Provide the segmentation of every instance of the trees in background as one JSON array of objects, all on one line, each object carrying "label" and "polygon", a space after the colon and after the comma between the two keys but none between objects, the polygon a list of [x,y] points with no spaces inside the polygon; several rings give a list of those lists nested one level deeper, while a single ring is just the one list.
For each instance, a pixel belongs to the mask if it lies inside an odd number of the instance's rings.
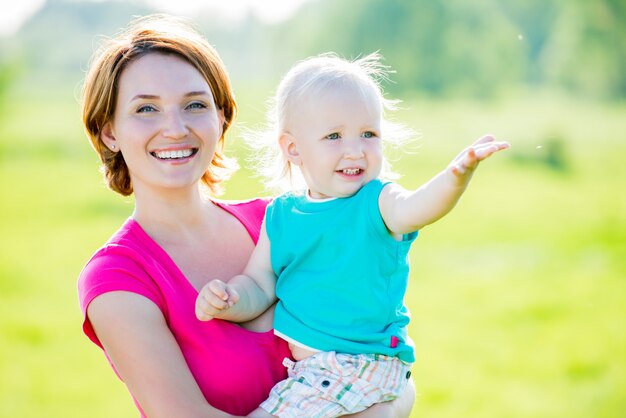
[{"label": "trees in background", "polygon": [[[398,71],[386,89],[406,92],[413,91],[433,96],[464,96],[488,98],[521,86],[559,88],[572,94],[603,99],[626,99],[626,0],[476,0],[472,2],[457,0],[318,0],[307,3],[292,20],[273,26],[265,26],[250,17],[241,24],[224,26],[214,15],[197,15],[194,19],[220,51],[231,71],[239,79],[247,79],[254,83],[262,81],[274,84],[294,61],[323,52],[333,51],[351,59],[377,50],[386,58],[385,63]],[[12,41],[18,45],[26,72],[34,80],[33,74],[62,74],[74,79],[82,78],[96,34],[112,34],[126,23],[131,15],[148,13],[148,9],[119,2],[73,2],[69,0],[49,0],[44,9],[30,21]]]},{"label": "trees in background", "polygon": [[478,0],[470,2],[458,0],[320,0],[321,4],[312,2],[293,20],[285,24],[279,31],[291,51],[299,51],[304,44],[307,54],[333,50],[350,57],[379,50],[386,58],[387,63],[398,70],[393,88],[418,90],[433,95],[469,95],[477,97],[488,97],[517,85],[551,86],[567,90],[572,93],[599,98],[626,98],[626,3],[622,0]]}]

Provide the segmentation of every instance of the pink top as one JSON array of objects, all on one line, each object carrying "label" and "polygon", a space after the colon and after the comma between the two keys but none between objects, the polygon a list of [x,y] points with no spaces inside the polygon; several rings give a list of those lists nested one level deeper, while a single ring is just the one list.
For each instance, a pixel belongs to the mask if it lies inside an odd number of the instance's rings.
[{"label": "pink top", "polygon": [[[195,303],[198,293],[163,249],[132,219],[128,219],[112,238],[93,255],[81,273],[78,282],[79,301],[84,315],[83,331],[94,343],[103,348],[86,315],[88,305],[96,297],[104,293],[114,291],[128,291],[144,296],[153,302],[161,311],[180,347],[189,367],[206,399],[213,406],[230,414],[246,415],[256,408],[267,396],[273,385],[286,377],[286,370],[281,361],[290,354],[286,343],[274,335],[272,330],[262,333],[252,332],[232,323],[216,319],[208,322],[198,321],[195,316]],[[235,203],[215,203],[235,217],[243,224],[256,244],[267,201],[257,199],[251,201]]]}]

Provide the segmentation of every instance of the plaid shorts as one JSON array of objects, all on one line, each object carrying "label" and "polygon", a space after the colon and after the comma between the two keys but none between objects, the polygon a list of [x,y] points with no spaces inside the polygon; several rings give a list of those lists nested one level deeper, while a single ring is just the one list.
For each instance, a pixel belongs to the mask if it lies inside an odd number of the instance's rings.
[{"label": "plaid shorts", "polygon": [[321,352],[297,362],[286,359],[282,362],[288,369],[288,378],[280,382],[273,387],[267,400],[259,406],[270,414],[283,418],[329,418],[361,411],[376,403],[393,400],[403,393],[410,375],[410,365],[394,357],[375,354],[365,354],[355,355],[330,352]]}]

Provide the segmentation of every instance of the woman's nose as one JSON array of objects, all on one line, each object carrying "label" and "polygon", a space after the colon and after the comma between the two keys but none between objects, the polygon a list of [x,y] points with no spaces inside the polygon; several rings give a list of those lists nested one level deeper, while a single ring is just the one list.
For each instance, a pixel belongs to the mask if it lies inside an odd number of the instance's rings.
[{"label": "woman's nose", "polygon": [[173,111],[166,114],[165,122],[162,131],[163,136],[174,139],[181,139],[185,137],[189,134],[189,130],[182,115],[179,112]]}]

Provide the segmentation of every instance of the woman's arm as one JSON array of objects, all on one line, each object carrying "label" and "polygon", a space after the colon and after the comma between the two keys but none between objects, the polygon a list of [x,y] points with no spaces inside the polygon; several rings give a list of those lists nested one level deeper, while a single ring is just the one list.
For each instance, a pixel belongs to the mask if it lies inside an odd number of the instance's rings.
[{"label": "woman's arm", "polygon": [[209,405],[199,388],[192,375],[178,345],[168,327],[160,310],[149,300],[142,296],[128,292],[116,291],[100,295],[90,303],[87,314],[96,333],[112,363],[132,394],[148,417],[205,417],[227,418],[232,416]]},{"label": "woman's arm", "polygon": [[398,398],[392,401],[376,404],[364,411],[357,413],[358,414],[345,415],[345,417],[360,418],[409,418],[415,399],[415,387],[413,381],[409,379],[404,393]]},{"label": "woman's arm", "polygon": [[[354,414],[344,415],[344,417],[361,418],[409,418],[413,404],[415,400],[415,388],[413,382],[409,379],[404,393],[398,398],[392,401],[376,404],[361,412]],[[259,408],[247,416],[253,418],[270,418],[274,416]]]}]

